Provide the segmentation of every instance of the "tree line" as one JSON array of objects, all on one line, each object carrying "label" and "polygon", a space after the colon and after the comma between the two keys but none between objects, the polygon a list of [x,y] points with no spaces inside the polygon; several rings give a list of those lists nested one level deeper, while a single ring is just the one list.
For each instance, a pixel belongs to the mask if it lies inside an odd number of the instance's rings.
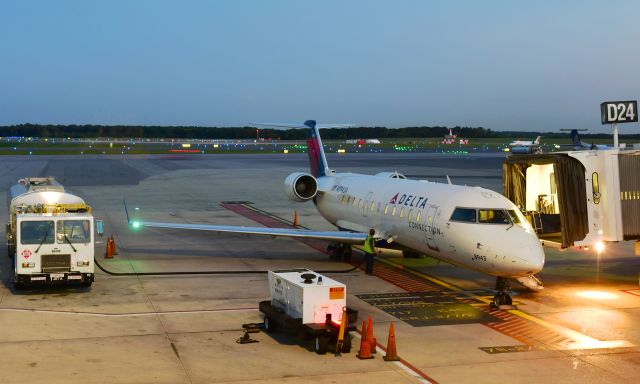
[{"label": "tree line", "polygon": [[[103,125],[52,125],[28,124],[0,126],[0,137],[81,138],[96,138],[103,137],[136,138],[213,139],[257,139],[302,140],[306,138],[308,129],[304,128],[294,128],[286,130],[250,127],[155,126]],[[322,138],[330,140],[369,138],[425,138],[442,137],[449,134],[449,127],[437,126],[420,126],[399,128],[374,127],[334,128],[320,129]],[[463,127],[457,126],[451,128],[452,132],[462,138],[489,138],[506,137],[533,138],[539,135],[554,138],[568,138],[568,133],[505,131],[496,131],[482,127]],[[581,134],[581,136],[591,138],[609,138],[609,134]],[[640,135],[621,135],[621,138],[640,138]]]}]

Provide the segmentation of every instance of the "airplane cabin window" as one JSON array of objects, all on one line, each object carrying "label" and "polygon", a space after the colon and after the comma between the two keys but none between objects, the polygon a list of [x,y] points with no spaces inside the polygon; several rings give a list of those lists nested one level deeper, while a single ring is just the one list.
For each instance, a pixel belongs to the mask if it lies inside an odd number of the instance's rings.
[{"label": "airplane cabin window", "polygon": [[355,197],[353,197],[352,205],[355,206],[356,206],[356,204],[357,202]]},{"label": "airplane cabin window", "polygon": [[411,221],[413,216],[413,210],[409,210],[408,216],[408,220]]},{"label": "airplane cabin window", "polygon": [[419,210],[416,215],[416,220],[414,221],[419,222],[421,217],[421,213]]},{"label": "airplane cabin window", "polygon": [[394,206],[391,213],[392,216],[395,216],[396,212],[396,207]]},{"label": "airplane cabin window", "polygon": [[390,205],[386,204],[384,210],[384,214],[387,214],[388,212],[389,206]]},{"label": "airplane cabin window", "polygon": [[376,206],[375,202],[371,202],[370,210],[373,211],[374,211],[375,206]]},{"label": "airplane cabin window", "polygon": [[476,221],[476,210],[472,208],[456,208],[453,213],[450,219],[452,221],[468,222],[475,223]]},{"label": "airplane cabin window", "polygon": [[400,212],[399,213],[399,217],[402,218],[404,217],[404,208],[401,208]]},{"label": "airplane cabin window", "polygon": [[478,222],[485,224],[510,224],[511,220],[508,213],[503,209],[478,209]]},{"label": "airplane cabin window", "polygon": [[345,195],[342,195],[341,200],[341,204],[344,204],[345,200]]}]

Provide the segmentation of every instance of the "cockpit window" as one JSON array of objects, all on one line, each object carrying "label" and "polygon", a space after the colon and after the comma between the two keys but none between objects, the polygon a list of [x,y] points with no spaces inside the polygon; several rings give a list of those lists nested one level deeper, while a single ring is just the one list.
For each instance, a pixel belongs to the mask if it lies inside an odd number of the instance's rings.
[{"label": "cockpit window", "polygon": [[521,222],[520,216],[517,214],[515,210],[506,210],[506,211],[510,217],[512,222],[515,224],[520,224]]},{"label": "cockpit window", "polygon": [[506,210],[500,209],[479,209],[479,222],[485,224],[511,224],[510,214],[507,213]]},{"label": "cockpit window", "polygon": [[476,210],[472,208],[456,208],[453,213],[450,220],[455,221],[468,222],[475,223],[476,221]]}]

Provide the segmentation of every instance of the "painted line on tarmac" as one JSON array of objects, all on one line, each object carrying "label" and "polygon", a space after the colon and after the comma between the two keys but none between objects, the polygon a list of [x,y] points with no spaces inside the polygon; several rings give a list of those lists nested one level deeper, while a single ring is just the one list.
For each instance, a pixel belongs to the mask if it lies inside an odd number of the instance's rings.
[{"label": "painted line on tarmac", "polygon": [[[559,349],[594,349],[613,348],[630,347],[635,345],[625,340],[601,341],[563,326],[551,323],[517,309],[508,309],[504,311],[520,318],[534,323],[554,332],[572,341],[558,344]],[[454,285],[410,268],[403,266],[392,261],[379,259],[382,263],[396,267],[401,266],[402,270],[421,278],[425,279],[446,288],[475,300],[488,304],[491,302],[491,298],[486,296],[479,296],[474,294]]]},{"label": "painted line on tarmac", "polygon": [[174,311],[142,312],[114,313],[100,313],[96,312],[74,311],[49,310],[43,309],[8,308],[0,308],[0,312],[42,313],[49,314],[72,315],[92,316],[101,317],[125,317],[148,316],[164,315],[183,314],[223,313],[234,312],[259,311],[257,307],[249,307],[247,308],[235,308],[211,310]]},{"label": "painted line on tarmac", "polygon": [[[405,360],[401,358],[399,359],[401,360],[393,362],[411,376],[420,382],[426,384],[438,384],[438,382]],[[386,356],[386,348],[379,343],[376,343],[376,349],[381,356]],[[353,337],[360,339],[361,337],[361,331],[357,329]]]}]

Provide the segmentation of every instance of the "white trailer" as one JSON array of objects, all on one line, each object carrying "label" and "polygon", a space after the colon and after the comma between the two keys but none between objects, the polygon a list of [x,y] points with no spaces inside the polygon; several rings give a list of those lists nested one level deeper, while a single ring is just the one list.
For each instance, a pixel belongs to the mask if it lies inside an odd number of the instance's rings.
[{"label": "white trailer", "polygon": [[84,286],[90,286],[94,280],[94,246],[96,237],[102,237],[102,221],[94,221],[90,207],[81,198],[66,191],[63,186],[50,177],[40,178],[33,177],[19,180],[17,184],[11,187],[8,195],[9,219],[6,228],[8,255],[12,259],[14,268],[14,284],[18,289],[26,286],[59,283],[78,283]]},{"label": "white trailer", "polygon": [[503,194],[520,207],[531,222],[541,240],[546,243],[559,245],[564,248],[574,246],[595,246],[601,250],[605,242],[614,242],[640,239],[640,151],[615,148],[560,152],[537,155],[510,156],[503,164]]},{"label": "white trailer", "polygon": [[340,327],[344,309],[346,309],[347,321],[342,348],[342,352],[348,353],[351,349],[351,337],[348,332],[356,329],[357,312],[346,307],[346,286],[342,283],[306,269],[297,269],[293,270],[269,271],[268,275],[271,299],[259,303],[259,309],[264,315],[264,327],[267,332],[271,332],[280,327],[301,333],[314,339],[313,349],[320,354],[326,353],[329,345],[337,342]]}]

